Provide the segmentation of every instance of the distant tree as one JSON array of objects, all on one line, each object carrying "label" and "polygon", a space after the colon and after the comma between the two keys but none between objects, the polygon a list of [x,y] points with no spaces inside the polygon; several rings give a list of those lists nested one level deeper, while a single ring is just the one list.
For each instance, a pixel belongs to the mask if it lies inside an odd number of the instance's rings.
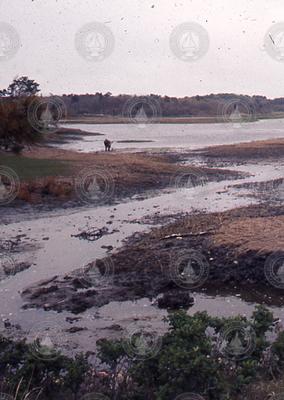
[{"label": "distant tree", "polygon": [[80,96],[76,95],[72,95],[71,98],[71,103],[73,110],[74,108],[74,113],[77,114],[79,113],[80,105]]},{"label": "distant tree", "polygon": [[33,128],[27,116],[28,112],[27,111],[31,103],[32,99],[30,96],[25,98],[20,98],[14,101],[6,101],[0,105],[0,118],[1,122],[0,127],[0,147],[7,151],[8,150],[18,153],[22,150],[24,146],[33,144],[41,140],[41,134]]},{"label": "distant tree", "polygon": [[0,90],[0,97],[7,97],[14,98],[31,96],[35,95],[40,91],[39,86],[39,84],[33,80],[29,79],[26,75],[22,77],[12,80],[14,81],[9,85],[7,89]]},{"label": "distant tree", "polygon": [[31,104],[37,99],[36,95],[39,91],[39,84],[25,76],[14,80],[7,88],[0,91],[0,96],[1,100],[0,105],[0,118],[1,122],[0,127],[0,146],[5,150],[11,150],[18,153],[23,149],[24,145],[36,143],[41,139],[41,135],[34,128],[30,122],[28,116],[28,110]]},{"label": "distant tree", "polygon": [[234,102],[246,105],[253,108],[246,111],[251,114],[270,114],[274,112],[284,112],[284,98],[270,100],[263,96],[251,96],[239,95],[231,93],[224,93],[205,95],[203,96],[199,95],[191,97],[186,96],[182,98],[163,96],[153,94],[141,96],[133,95],[133,96],[122,94],[116,96],[109,92],[103,93],[96,92],[95,94],[78,94],[74,93],[62,96],[66,105],[68,115],[96,114],[115,115],[122,115],[125,109],[125,105],[132,99],[134,103],[142,98],[152,104],[155,102],[162,116],[167,117],[167,116],[178,117],[196,116],[217,117],[220,115],[220,106],[226,103]]}]

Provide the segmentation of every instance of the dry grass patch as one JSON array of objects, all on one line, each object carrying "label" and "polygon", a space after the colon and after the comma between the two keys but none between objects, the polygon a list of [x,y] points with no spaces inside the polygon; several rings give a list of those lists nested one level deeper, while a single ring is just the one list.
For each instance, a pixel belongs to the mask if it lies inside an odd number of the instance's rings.
[{"label": "dry grass patch", "polygon": [[279,251],[283,251],[284,247],[284,215],[279,215],[281,216],[256,218],[243,218],[228,222],[221,226],[217,232],[212,237],[212,242],[214,246],[225,246],[234,247],[239,255],[241,252],[242,254],[252,250],[257,252],[266,253]]},{"label": "dry grass patch", "polygon": [[90,153],[84,153],[48,147],[37,147],[29,151],[24,152],[23,156],[38,160],[44,159],[53,160],[68,163],[71,171],[70,175],[74,177],[81,173],[83,169],[94,170],[98,169],[107,174],[111,175],[119,195],[131,194],[147,190],[160,189],[169,186],[174,186],[175,182],[175,178],[184,173],[191,173],[198,176],[204,176],[206,180],[220,180],[229,177],[237,177],[239,174],[233,171],[204,168],[198,168],[190,166],[181,166],[176,164],[177,159],[172,155],[151,155],[143,153],[102,152]]},{"label": "dry grass patch", "polygon": [[73,186],[71,180],[67,178],[61,178],[47,177],[49,178],[38,179],[34,181],[30,182],[31,181],[21,183],[20,191],[17,198],[23,201],[33,204],[38,204],[44,201],[49,201],[51,197],[58,200],[63,201],[67,200],[74,196],[73,191]]},{"label": "dry grass patch", "polygon": [[230,248],[237,256],[251,251],[265,254],[284,250],[284,216],[280,207],[273,208],[264,206],[256,206],[244,207],[219,213],[199,213],[189,216],[180,219],[176,222],[160,228],[153,229],[147,237],[151,241],[159,241],[163,238],[170,235],[189,235],[193,238],[199,236],[201,240],[205,235],[209,238],[210,248]]},{"label": "dry grass patch", "polygon": [[255,158],[284,157],[284,141],[283,137],[278,139],[257,141],[228,145],[213,146],[205,149],[202,154],[207,157],[215,157],[238,158],[242,159],[251,158]]},{"label": "dry grass patch", "polygon": [[284,398],[284,377],[278,378],[280,379],[269,381],[265,381],[254,384],[249,385],[245,392],[238,396],[236,400],[280,400]]}]

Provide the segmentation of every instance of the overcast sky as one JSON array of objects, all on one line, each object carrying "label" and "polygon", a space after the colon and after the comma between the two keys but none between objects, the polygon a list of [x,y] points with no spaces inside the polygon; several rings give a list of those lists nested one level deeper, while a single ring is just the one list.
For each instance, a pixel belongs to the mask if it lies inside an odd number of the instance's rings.
[{"label": "overcast sky", "polygon": [[[172,96],[187,96],[226,92],[264,95],[268,97],[284,97],[284,62],[277,61],[267,54],[263,46],[264,35],[273,24],[284,21],[284,0],[33,0],[0,0],[0,20],[10,24],[17,30],[21,43],[20,49],[12,59],[0,62],[0,88],[6,87],[15,76],[27,75],[39,82],[44,94],[85,93],[103,92],[139,94],[153,93]],[[194,62],[185,62],[176,57],[172,52],[169,45],[169,38],[173,29],[183,22],[196,22],[202,25],[208,32],[210,43],[208,52],[200,59]],[[100,62],[89,62],[79,55],[74,44],[75,33],[84,25],[93,21],[105,23],[112,31],[115,41],[114,48],[110,56]]]}]

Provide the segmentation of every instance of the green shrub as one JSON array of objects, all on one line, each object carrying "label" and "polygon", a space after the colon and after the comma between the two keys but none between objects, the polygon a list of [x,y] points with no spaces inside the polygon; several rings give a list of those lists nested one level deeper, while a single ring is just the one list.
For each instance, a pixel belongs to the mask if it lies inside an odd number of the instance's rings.
[{"label": "green shrub", "polygon": [[[111,341],[104,339],[98,341],[98,358],[108,371],[99,378],[87,360],[87,355],[81,354],[72,359],[58,353],[56,358],[49,361],[44,361],[35,357],[30,346],[25,341],[15,342],[0,336],[0,383],[2,390],[13,394],[18,392],[19,398],[32,391],[40,391],[39,399],[78,398],[88,391],[98,388],[112,400],[164,400],[173,399],[180,394],[190,392],[200,394],[205,400],[229,400],[246,398],[245,394],[252,386],[256,387],[261,382],[269,382],[273,378],[281,378],[284,371],[284,331],[280,332],[272,344],[267,340],[267,333],[271,332],[275,334],[273,314],[262,306],[258,306],[249,321],[246,317],[226,318],[212,318],[204,312],[189,316],[183,310],[168,315],[169,330],[161,337],[159,350],[144,359],[139,354],[129,353],[129,341],[125,339]],[[243,324],[254,331],[254,345],[248,357],[237,358],[225,356],[219,347],[223,330],[235,324]]]},{"label": "green shrub", "polygon": [[[149,400],[164,400],[174,398],[179,394],[189,392],[198,393],[208,400],[232,399],[244,390],[248,385],[261,379],[271,379],[271,373],[263,361],[265,352],[270,350],[270,344],[265,335],[273,329],[273,323],[274,319],[272,313],[262,306],[258,306],[249,321],[246,317],[224,318],[211,318],[205,313],[197,313],[192,317],[181,311],[170,314],[168,318],[169,330],[162,338],[162,348],[154,357],[144,360],[129,356],[125,350],[127,346],[123,345],[123,341],[109,341],[105,340],[98,343],[100,348],[99,355],[104,362],[111,366],[111,370],[115,370],[118,361],[124,360],[124,364],[128,366],[127,375],[132,383],[133,392],[123,393],[121,387],[118,399]],[[254,345],[248,357],[232,359],[226,357],[218,351],[218,340],[222,331],[232,324],[243,324],[254,331]],[[270,358],[271,368],[275,367],[274,363],[277,358],[277,368],[284,367],[284,332],[280,334],[273,346],[274,357]],[[207,328],[213,330],[214,334],[208,335]]]}]

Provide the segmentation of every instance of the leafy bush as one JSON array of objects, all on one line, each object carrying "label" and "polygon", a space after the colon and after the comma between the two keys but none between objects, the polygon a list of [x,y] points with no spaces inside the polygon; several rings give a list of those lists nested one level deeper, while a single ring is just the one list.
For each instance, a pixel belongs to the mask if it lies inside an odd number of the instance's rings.
[{"label": "leafy bush", "polygon": [[19,395],[23,396],[28,392],[39,389],[43,398],[53,398],[59,392],[72,392],[75,399],[86,373],[90,367],[85,355],[78,355],[75,359],[71,359],[59,353],[54,359],[48,361],[36,358],[30,346],[24,342],[26,341],[14,342],[1,336],[0,341],[0,380],[1,390],[14,393],[18,387]]},{"label": "leafy bush", "polygon": [[[239,392],[243,392],[245,387],[259,379],[270,379],[272,375],[280,371],[280,367],[284,361],[284,333],[280,333],[273,346],[273,354],[278,359],[275,365],[275,357],[270,358],[272,370],[267,369],[263,360],[265,351],[270,350],[271,345],[266,338],[266,334],[273,329],[273,315],[262,306],[258,306],[253,314],[252,319],[248,321],[245,317],[227,318],[211,318],[204,312],[189,316],[183,310],[169,315],[168,320],[170,329],[162,338],[162,347],[159,353],[153,357],[142,361],[137,358],[130,357],[125,351],[126,346],[123,340],[117,341],[110,341],[104,340],[99,342],[99,355],[103,361],[109,365],[113,372],[118,364],[124,359],[124,365],[128,366],[127,375],[132,384],[133,392],[131,398],[129,388],[127,393],[117,389],[120,393],[119,399],[131,399],[164,400],[174,398],[179,394],[189,392],[199,393],[206,399],[215,400],[236,398]],[[222,330],[235,323],[243,323],[255,331],[255,345],[247,358],[226,358],[218,349],[218,343]],[[208,334],[208,327],[215,332]]]},{"label": "leafy bush", "polygon": [[36,101],[36,95],[39,91],[39,85],[33,80],[28,79],[28,77],[23,77],[16,79],[14,79],[7,89],[0,90],[0,96],[1,100],[0,107],[0,147],[2,147],[6,150],[10,149],[17,154],[19,154],[23,148],[23,144],[32,144],[38,142],[41,138],[40,134],[32,127],[28,119],[28,108],[32,102]]},{"label": "leafy bush", "polygon": [[[212,318],[204,312],[189,316],[184,311],[168,314],[169,330],[162,336],[160,351],[145,359],[134,353],[129,354],[129,342],[125,339],[111,341],[104,339],[98,341],[98,350],[97,355],[101,365],[107,366],[107,371],[98,372],[87,362],[87,355],[81,354],[72,359],[58,353],[56,359],[45,361],[35,358],[30,346],[25,341],[15,342],[4,338],[0,339],[0,383],[2,390],[13,394],[17,392],[22,397],[28,392],[36,392],[40,399],[72,398],[77,399],[87,392],[99,391],[114,400],[163,400],[174,399],[181,393],[193,392],[199,394],[206,400],[233,400],[251,398],[251,393],[259,393],[265,381],[270,388],[272,379],[280,380],[284,370],[284,332],[277,330],[272,313],[262,306],[258,306],[249,321],[246,317],[226,318]],[[219,348],[219,341],[223,330],[235,324],[244,324],[255,331],[254,344],[248,357],[232,358],[224,355]],[[269,333],[277,336],[272,344],[267,338]]]},{"label": "leafy bush", "polygon": [[18,153],[22,150],[22,145],[27,144],[33,144],[39,142],[41,139],[41,135],[31,125],[27,116],[27,110],[33,99],[31,96],[26,98],[12,99],[3,99],[0,105],[0,118],[1,122],[0,127],[0,147],[2,147],[6,150],[10,149]]}]

